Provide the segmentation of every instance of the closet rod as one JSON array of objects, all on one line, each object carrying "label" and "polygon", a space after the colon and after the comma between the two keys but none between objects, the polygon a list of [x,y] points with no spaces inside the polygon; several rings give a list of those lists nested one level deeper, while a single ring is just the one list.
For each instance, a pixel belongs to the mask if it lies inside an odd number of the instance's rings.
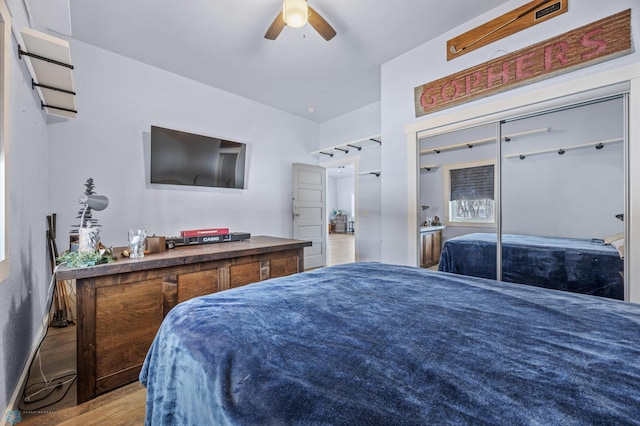
[{"label": "closet rod", "polygon": [[[420,155],[425,154],[434,153],[438,154],[443,151],[461,148],[464,147],[471,148],[474,146],[496,141],[496,137],[489,137],[487,138],[479,139],[456,144],[421,150]],[[551,128],[540,128],[542,129],[537,129],[523,132],[504,135],[504,139],[506,142],[511,141],[512,138],[547,132],[551,131]]]},{"label": "closet rod", "polygon": [[623,141],[623,138],[613,138],[615,139],[610,139],[579,144],[561,148],[553,148],[542,150],[532,151],[520,153],[505,155],[505,158],[518,158],[522,160],[529,156],[555,152],[560,155],[563,155],[566,151],[571,150],[589,147],[594,147],[598,150],[602,149],[604,145]]}]

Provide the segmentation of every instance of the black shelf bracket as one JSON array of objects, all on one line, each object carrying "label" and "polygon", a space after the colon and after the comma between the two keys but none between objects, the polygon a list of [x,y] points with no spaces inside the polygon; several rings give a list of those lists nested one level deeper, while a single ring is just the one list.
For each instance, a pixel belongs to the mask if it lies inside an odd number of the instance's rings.
[{"label": "black shelf bracket", "polygon": [[325,155],[330,156],[328,157],[333,157],[334,154],[332,153],[328,153],[320,151],[319,153]]},{"label": "black shelf bracket", "polygon": [[370,172],[368,173],[377,176],[375,177],[380,177],[381,173],[382,172]]},{"label": "black shelf bracket", "polygon": [[342,152],[347,153],[350,151],[347,149],[337,147],[333,149],[337,150],[342,151]]},{"label": "black shelf bracket", "polygon": [[19,59],[22,59],[22,56],[27,56],[32,58],[50,63],[68,68],[73,70],[74,66],[69,64],[48,58],[35,54],[30,53],[23,50],[22,49],[20,45],[18,45],[18,51]]},{"label": "black shelf bracket", "polygon": [[373,138],[370,138],[371,141],[376,142],[381,145],[381,141],[378,140]]},{"label": "black shelf bracket", "polygon": [[76,92],[51,86],[37,83],[32,79],[32,89],[35,89],[35,87],[39,87],[56,91],[72,95],[76,95]]},{"label": "black shelf bracket", "polygon": [[60,110],[65,111],[72,112],[77,114],[77,110],[66,108],[43,104],[45,103],[41,101],[41,109],[48,108]]},{"label": "black shelf bracket", "polygon": [[363,150],[362,149],[362,147],[361,146],[357,146],[348,144],[345,146],[347,146],[351,148],[357,149],[359,151]]}]

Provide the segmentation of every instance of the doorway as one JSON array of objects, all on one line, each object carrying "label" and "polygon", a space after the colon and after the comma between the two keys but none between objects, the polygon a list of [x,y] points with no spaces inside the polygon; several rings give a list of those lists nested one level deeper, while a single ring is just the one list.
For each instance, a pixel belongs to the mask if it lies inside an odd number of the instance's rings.
[{"label": "doorway", "polygon": [[354,262],[357,258],[356,253],[357,191],[356,176],[357,163],[352,161],[326,165],[327,186],[326,207],[328,225],[327,230],[327,266]]}]

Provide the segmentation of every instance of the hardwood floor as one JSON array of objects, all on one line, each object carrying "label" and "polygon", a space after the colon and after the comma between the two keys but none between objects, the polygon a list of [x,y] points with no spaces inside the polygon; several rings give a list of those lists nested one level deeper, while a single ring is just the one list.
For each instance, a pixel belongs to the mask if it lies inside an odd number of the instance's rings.
[{"label": "hardwood floor", "polygon": [[351,263],[355,261],[355,238],[354,234],[346,233],[330,233],[329,235],[327,247],[327,265],[329,266],[347,263]]},{"label": "hardwood floor", "polygon": [[44,340],[41,345],[39,353],[34,359],[29,373],[27,385],[23,391],[19,407],[22,414],[23,421],[32,417],[39,417],[39,414],[58,410],[76,405],[76,383],[75,376],[76,368],[75,355],[76,349],[75,340],[76,326],[71,324],[61,328],[50,327]]},{"label": "hardwood floor", "polygon": [[[20,406],[22,421],[18,424],[43,426],[52,425],[102,425],[107,424],[111,426],[128,425],[144,425],[146,390],[140,383],[134,382],[77,406],[76,391],[76,380],[57,386],[57,384],[71,378],[68,374],[76,369],[76,329],[74,324],[61,328],[50,327],[40,349],[40,358],[36,357],[31,368],[25,395],[31,395],[31,402],[21,401]],[[327,265],[336,265],[355,261],[355,238],[353,234],[331,233],[327,246]],[[37,395],[33,394],[43,388],[44,381],[50,381],[54,389],[41,391]],[[49,393],[51,394],[44,399],[38,400]]]},{"label": "hardwood floor", "polygon": [[[76,380],[57,386],[58,383],[73,379],[72,373],[76,370],[76,329],[74,324],[61,328],[50,327],[40,349],[40,358],[36,357],[31,368],[28,382],[24,395],[31,396],[30,401],[21,400],[19,408],[22,420],[18,425],[36,425],[40,426],[55,425],[123,425],[144,425],[146,390],[140,383],[136,382],[120,388],[80,405],[76,405]],[[45,381],[51,382],[52,390],[43,390]]]}]

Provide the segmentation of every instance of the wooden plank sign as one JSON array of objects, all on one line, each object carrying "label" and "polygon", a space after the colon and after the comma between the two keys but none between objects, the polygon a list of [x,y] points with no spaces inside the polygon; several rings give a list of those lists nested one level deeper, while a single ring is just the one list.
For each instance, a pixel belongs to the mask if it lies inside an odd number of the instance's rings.
[{"label": "wooden plank sign", "polygon": [[567,12],[568,8],[567,0],[534,0],[522,6],[447,41],[447,59],[448,61],[496,41],[555,17]]},{"label": "wooden plank sign", "polygon": [[631,10],[624,11],[561,35],[522,49],[435,81],[414,88],[414,100],[416,117],[518,87],[631,53],[632,49],[631,38]]}]

